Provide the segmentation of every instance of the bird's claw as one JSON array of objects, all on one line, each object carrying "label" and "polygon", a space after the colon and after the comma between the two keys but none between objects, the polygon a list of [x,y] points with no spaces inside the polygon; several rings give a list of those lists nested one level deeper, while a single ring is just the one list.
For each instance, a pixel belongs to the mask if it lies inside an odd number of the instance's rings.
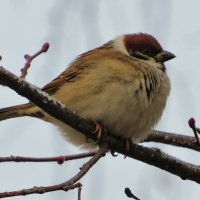
[{"label": "bird's claw", "polygon": [[91,133],[96,133],[97,137],[97,139],[96,143],[98,143],[101,138],[106,134],[106,130],[101,123],[97,122],[96,123],[96,127],[94,131]]},{"label": "bird's claw", "polygon": [[132,140],[129,138],[125,138],[127,139],[123,139],[124,143],[125,150],[125,154],[124,159],[127,157],[132,145]]}]

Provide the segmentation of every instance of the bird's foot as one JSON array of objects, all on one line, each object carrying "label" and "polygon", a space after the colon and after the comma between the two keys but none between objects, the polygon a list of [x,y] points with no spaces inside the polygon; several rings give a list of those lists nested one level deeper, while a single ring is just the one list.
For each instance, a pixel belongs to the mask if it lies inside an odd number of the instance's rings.
[{"label": "bird's foot", "polygon": [[94,133],[98,136],[97,137],[96,143],[98,143],[101,138],[105,136],[107,132],[103,125],[99,122],[96,122],[96,126],[95,131],[92,132]]},{"label": "bird's foot", "polygon": [[[131,139],[129,138],[120,138],[123,144],[123,149],[124,147],[125,154],[124,158],[126,158],[128,155],[133,144]],[[111,155],[114,157],[118,156],[118,154],[116,154],[116,152],[112,150],[111,151]]]},{"label": "bird's foot", "polygon": [[132,145],[132,141],[131,138],[123,138],[125,153],[124,159],[125,158],[127,157]]}]

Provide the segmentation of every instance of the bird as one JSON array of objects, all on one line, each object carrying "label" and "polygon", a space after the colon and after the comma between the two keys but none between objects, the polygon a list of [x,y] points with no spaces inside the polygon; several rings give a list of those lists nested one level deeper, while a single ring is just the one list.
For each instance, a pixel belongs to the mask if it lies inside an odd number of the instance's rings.
[{"label": "bird", "polygon": [[[41,90],[56,98],[68,108],[83,118],[102,123],[104,127],[116,134],[116,136],[126,140],[130,140],[135,143],[138,143],[145,139],[161,118],[164,109],[170,92],[170,81],[167,72],[166,67],[164,63],[176,57],[173,53],[164,50],[158,40],[150,34],[138,32],[140,33],[127,34],[121,35],[96,48],[83,53],[70,63],[68,67],[56,78],[44,86]],[[61,131],[66,139],[74,145],[82,147],[91,148],[86,136],[48,114],[40,108],[30,102],[28,103],[0,109],[0,121],[12,118],[27,116],[38,118],[56,125]]]}]

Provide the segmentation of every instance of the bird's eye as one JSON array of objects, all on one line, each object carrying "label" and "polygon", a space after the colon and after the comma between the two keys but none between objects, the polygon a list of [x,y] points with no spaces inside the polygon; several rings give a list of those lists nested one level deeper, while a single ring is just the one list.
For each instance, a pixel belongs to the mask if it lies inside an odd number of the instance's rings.
[{"label": "bird's eye", "polygon": [[144,54],[150,56],[152,53],[150,49],[146,49],[141,52]]},{"label": "bird's eye", "polygon": [[140,59],[147,60],[148,58],[149,57],[142,52],[135,50],[137,51],[133,51],[131,55],[130,53],[130,55]]}]

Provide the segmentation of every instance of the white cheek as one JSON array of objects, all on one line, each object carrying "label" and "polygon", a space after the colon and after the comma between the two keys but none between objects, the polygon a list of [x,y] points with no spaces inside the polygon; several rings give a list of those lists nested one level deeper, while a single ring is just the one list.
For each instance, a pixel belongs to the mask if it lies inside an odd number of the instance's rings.
[{"label": "white cheek", "polygon": [[124,44],[124,36],[121,36],[117,37],[114,41],[114,47],[119,51],[120,51],[125,54],[129,56],[129,54]]}]

